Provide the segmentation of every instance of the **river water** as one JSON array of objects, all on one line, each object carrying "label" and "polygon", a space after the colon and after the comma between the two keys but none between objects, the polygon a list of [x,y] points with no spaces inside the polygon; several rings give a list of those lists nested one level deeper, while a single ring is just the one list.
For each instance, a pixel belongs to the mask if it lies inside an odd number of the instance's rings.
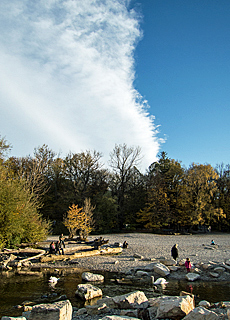
[{"label": "river water", "polygon": [[[84,307],[84,302],[75,296],[75,292],[79,283],[82,283],[81,274],[76,272],[61,276],[56,286],[53,289],[48,282],[50,274],[44,274],[41,276],[31,276],[14,274],[9,276],[3,275],[0,276],[0,316],[17,316],[22,314],[22,309],[17,309],[16,306],[21,304],[26,301],[33,301],[37,303],[50,302],[60,296],[65,294],[74,307]],[[180,281],[172,280],[164,288],[160,287],[158,290],[162,293],[168,295],[179,295],[182,290],[193,293],[198,300],[206,300],[212,303],[223,301],[230,301],[230,282],[188,282],[184,280]],[[128,285],[115,284],[110,280],[115,277],[115,274],[104,272],[105,282],[96,284],[96,285],[102,289],[104,296],[112,296],[124,294],[132,291],[139,290],[144,291],[147,297],[149,298],[154,296],[154,291],[152,285],[142,287],[133,285],[132,286]]]}]

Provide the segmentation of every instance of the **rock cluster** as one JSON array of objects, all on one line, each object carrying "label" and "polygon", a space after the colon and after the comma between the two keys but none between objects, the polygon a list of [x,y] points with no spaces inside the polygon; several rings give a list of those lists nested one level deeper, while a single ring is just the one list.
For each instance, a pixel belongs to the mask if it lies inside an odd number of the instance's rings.
[{"label": "rock cluster", "polygon": [[99,299],[94,305],[87,305],[86,307],[77,310],[73,309],[69,300],[65,300],[52,303],[42,304],[36,305],[27,309],[28,311],[23,312],[21,317],[2,317],[2,320],[39,320],[43,319],[50,320],[79,320],[83,319],[100,320],[111,320],[146,319],[155,320],[159,319],[190,320],[201,320],[230,319],[230,302],[212,305],[206,301],[201,301],[196,308],[193,295],[184,292],[179,296],[164,296],[147,299],[143,291],[135,291],[127,294],[113,297],[107,297]]}]

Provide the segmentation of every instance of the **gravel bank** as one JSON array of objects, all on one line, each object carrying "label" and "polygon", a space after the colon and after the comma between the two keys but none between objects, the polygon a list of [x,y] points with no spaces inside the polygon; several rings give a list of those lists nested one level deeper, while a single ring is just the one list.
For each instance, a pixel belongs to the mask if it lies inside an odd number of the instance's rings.
[{"label": "gravel bank", "polygon": [[[122,272],[128,269],[139,266],[145,266],[151,262],[138,259],[133,259],[133,255],[136,254],[140,255],[145,258],[150,259],[158,258],[162,257],[169,258],[171,257],[171,248],[176,242],[178,245],[179,255],[179,259],[183,259],[189,257],[192,263],[205,262],[211,261],[216,262],[223,262],[227,259],[230,259],[230,234],[217,234],[213,233],[209,234],[189,235],[163,235],[136,233],[131,233],[127,234],[115,234],[101,235],[105,239],[109,239],[110,246],[116,242],[122,243],[126,240],[129,244],[127,249],[124,249],[121,254],[113,256],[114,255],[99,256],[80,258],[77,259],[78,264],[75,266],[88,270],[102,270],[112,272]],[[210,244],[213,238],[217,246],[213,249]],[[90,236],[88,240],[93,240],[100,235],[95,236]],[[59,237],[53,236],[48,238],[55,240]]]}]

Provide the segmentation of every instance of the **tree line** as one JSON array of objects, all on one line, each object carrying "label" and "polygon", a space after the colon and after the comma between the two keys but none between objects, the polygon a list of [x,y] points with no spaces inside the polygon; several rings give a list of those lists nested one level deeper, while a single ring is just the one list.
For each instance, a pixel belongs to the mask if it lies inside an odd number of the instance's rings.
[{"label": "tree line", "polygon": [[[228,231],[230,220],[230,174],[229,165],[217,165],[215,169],[209,164],[197,164],[193,163],[187,168],[182,166],[181,162],[169,158],[166,152],[161,152],[158,161],[152,163],[143,174],[138,168],[141,160],[141,149],[137,147],[130,147],[125,144],[115,146],[110,155],[109,167],[107,169],[102,163],[102,154],[94,150],[77,153],[70,153],[64,157],[60,157],[46,145],[34,149],[33,155],[25,157],[10,157],[9,152],[11,147],[5,139],[0,137],[0,168],[1,172],[0,211],[0,243],[9,243],[17,241],[28,241],[35,238],[43,237],[52,228],[54,233],[66,232],[64,222],[67,213],[73,205],[84,208],[86,201],[90,201],[91,207],[91,227],[95,233],[106,233],[124,230],[130,231],[141,230],[155,231],[165,229],[169,229],[180,232],[203,229],[211,225],[212,229]],[[13,228],[6,229],[11,223],[18,231],[13,234]],[[30,235],[30,229],[34,231],[34,235]],[[19,223],[23,225],[18,228]]]}]

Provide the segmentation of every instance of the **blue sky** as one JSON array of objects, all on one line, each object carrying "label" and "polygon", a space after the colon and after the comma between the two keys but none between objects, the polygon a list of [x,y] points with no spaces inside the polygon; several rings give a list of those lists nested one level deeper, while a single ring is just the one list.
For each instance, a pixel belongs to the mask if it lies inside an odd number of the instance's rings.
[{"label": "blue sky", "polygon": [[230,151],[229,147],[230,135],[229,125],[230,115],[230,1],[196,0],[188,1],[180,0],[142,0],[141,5],[143,16],[141,25],[143,32],[143,38],[139,43],[135,52],[137,77],[135,84],[141,94],[148,100],[150,111],[155,117],[155,125],[159,124],[160,137],[166,135],[166,142],[161,146],[161,150],[165,150],[170,158],[181,160],[184,165],[189,166],[192,162],[199,163],[210,163],[213,167],[218,163],[230,164]]},{"label": "blue sky", "polygon": [[0,0],[0,133],[14,146],[10,155],[21,156],[32,154],[34,148],[46,144],[54,151],[64,156],[69,152],[80,152],[86,150],[96,150],[102,152],[105,164],[115,145],[125,143],[129,146],[140,146],[143,154],[142,169],[146,168],[157,159],[157,154],[161,151],[166,151],[169,157],[181,161],[183,165],[188,166],[192,163],[209,163],[214,166],[219,163],[229,164],[229,132],[228,128],[230,92],[229,87],[230,69],[229,65],[230,47],[230,2],[226,0],[220,1],[206,0],[134,0],[130,1],[116,0],[41,0],[37,1],[25,0]]}]

